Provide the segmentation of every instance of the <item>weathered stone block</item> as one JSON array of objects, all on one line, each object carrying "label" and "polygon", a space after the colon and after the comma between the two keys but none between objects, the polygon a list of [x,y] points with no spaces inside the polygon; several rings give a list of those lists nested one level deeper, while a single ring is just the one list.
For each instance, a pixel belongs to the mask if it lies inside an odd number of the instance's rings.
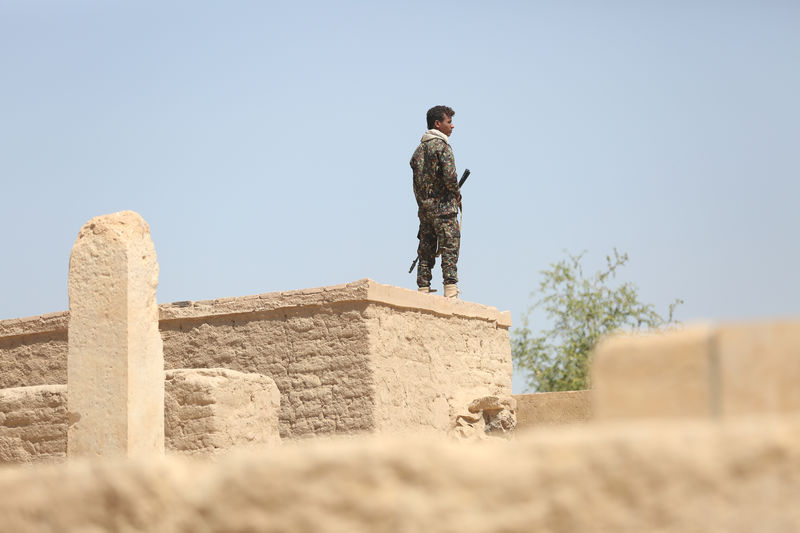
[{"label": "weathered stone block", "polygon": [[167,371],[165,375],[165,407],[166,413],[165,436],[167,449],[180,453],[191,454],[211,454],[238,449],[266,448],[280,444],[278,417],[280,409],[280,394],[273,380],[261,374],[245,373],[222,369],[179,369]]},{"label": "weathered stone block", "polygon": [[516,401],[513,397],[485,396],[473,400],[452,418],[450,435],[459,439],[483,439],[489,436],[498,437],[509,439],[513,436],[517,424],[516,409]]},{"label": "weathered stone block", "polygon": [[72,249],[69,268],[69,292],[70,310],[68,344],[68,376],[69,398],[68,454],[72,456],[89,455],[145,456],[164,453],[163,350],[158,328],[158,309],[156,301],[158,266],[149,227],[139,215],[130,210],[94,218],[83,226]]}]

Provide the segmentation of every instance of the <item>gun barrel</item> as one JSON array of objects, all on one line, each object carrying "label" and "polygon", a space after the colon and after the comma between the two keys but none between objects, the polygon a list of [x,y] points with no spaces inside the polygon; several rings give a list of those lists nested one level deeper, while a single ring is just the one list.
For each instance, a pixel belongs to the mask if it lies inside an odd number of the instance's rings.
[{"label": "gun barrel", "polygon": [[465,169],[459,182],[458,181],[458,186],[460,189],[470,175],[470,171],[469,169]]}]

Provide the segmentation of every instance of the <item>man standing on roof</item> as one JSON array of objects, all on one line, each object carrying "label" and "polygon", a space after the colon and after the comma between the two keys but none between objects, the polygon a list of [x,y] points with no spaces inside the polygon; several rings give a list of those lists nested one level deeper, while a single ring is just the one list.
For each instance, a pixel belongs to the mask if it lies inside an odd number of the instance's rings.
[{"label": "man standing on roof", "polygon": [[413,173],[413,187],[418,206],[419,232],[417,283],[419,292],[431,293],[430,285],[437,249],[440,253],[445,297],[458,297],[457,264],[460,246],[460,230],[457,218],[461,197],[453,152],[448,140],[454,129],[452,118],[455,112],[448,106],[435,106],[427,111],[427,129],[413,154],[410,163]]}]

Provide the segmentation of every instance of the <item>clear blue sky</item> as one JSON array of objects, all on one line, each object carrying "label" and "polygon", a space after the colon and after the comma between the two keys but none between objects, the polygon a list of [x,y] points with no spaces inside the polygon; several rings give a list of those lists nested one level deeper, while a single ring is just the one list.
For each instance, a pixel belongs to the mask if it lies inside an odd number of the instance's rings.
[{"label": "clear blue sky", "polygon": [[[3,240],[0,268],[0,320],[66,309],[69,252],[81,225],[93,216],[132,208],[150,223],[161,267],[159,301],[196,300],[340,283],[368,277],[383,283],[415,288],[415,276],[406,273],[416,248],[416,216],[408,160],[424,129],[425,109],[441,103],[455,108],[453,144],[457,166],[474,172],[464,190],[465,217],[459,271],[464,298],[510,310],[517,324],[544,269],[570,252],[587,251],[587,269],[594,270],[614,245],[631,256],[621,278],[638,284],[642,298],[663,311],[676,296],[686,301],[677,314],[682,321],[748,319],[798,315],[800,258],[797,233],[800,217],[800,2],[735,2],[184,2],[0,1],[0,168]],[[513,388],[520,393],[524,383],[517,374]],[[547,325],[534,315],[534,327]]]}]

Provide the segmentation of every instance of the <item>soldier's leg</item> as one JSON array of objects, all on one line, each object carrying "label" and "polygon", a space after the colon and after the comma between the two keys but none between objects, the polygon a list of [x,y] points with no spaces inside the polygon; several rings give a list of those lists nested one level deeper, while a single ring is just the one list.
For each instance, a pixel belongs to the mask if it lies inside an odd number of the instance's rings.
[{"label": "soldier's leg", "polygon": [[418,287],[429,287],[432,277],[431,271],[435,264],[435,259],[437,243],[437,239],[435,229],[431,220],[427,219],[420,219],[419,232],[418,259],[417,282]]},{"label": "soldier's leg", "polygon": [[460,245],[460,231],[458,224],[457,216],[455,214],[450,216],[436,218],[435,224],[441,255],[441,262],[444,284],[455,284],[458,282],[457,269],[457,262],[459,257]]}]

